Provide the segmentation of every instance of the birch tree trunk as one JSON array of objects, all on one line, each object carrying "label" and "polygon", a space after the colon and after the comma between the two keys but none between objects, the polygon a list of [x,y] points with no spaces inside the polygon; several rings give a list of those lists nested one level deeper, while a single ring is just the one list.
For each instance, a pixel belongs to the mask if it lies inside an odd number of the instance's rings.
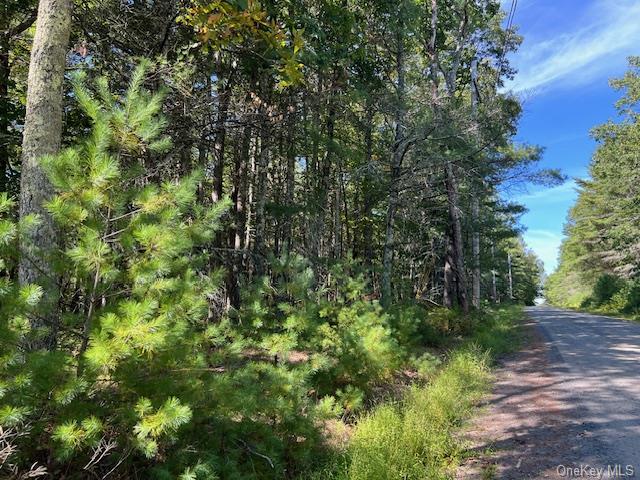
[{"label": "birch tree trunk", "polygon": [[[62,110],[64,74],[70,33],[72,4],[71,0],[40,0],[36,24],[36,30],[31,53],[28,78],[27,101],[22,150],[21,192],[19,213],[21,218],[31,214],[39,214],[41,223],[27,234],[22,246],[25,253],[20,260],[19,271],[19,283],[44,282],[46,294],[43,304],[44,308],[54,309],[58,299],[57,289],[49,254],[56,246],[56,234],[52,219],[42,205],[53,196],[53,188],[39,164],[41,156],[56,154],[60,148],[62,129]],[[52,330],[43,343],[34,347],[53,347],[56,340],[57,321],[52,312],[44,322]],[[31,250],[28,245],[36,247],[38,252]]]},{"label": "birch tree trunk", "polygon": [[491,256],[492,266],[491,273],[492,277],[491,290],[492,301],[495,303],[498,303],[497,286],[496,278],[495,261],[495,248],[493,242],[491,242]]}]

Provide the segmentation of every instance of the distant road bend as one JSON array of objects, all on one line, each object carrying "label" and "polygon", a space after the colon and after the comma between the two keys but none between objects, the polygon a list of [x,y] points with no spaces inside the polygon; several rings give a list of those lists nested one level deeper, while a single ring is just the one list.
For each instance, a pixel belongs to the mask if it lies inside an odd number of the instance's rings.
[{"label": "distant road bend", "polygon": [[495,387],[483,413],[473,421],[468,434],[472,452],[468,461],[460,469],[457,479],[487,479],[487,468],[498,478],[505,480],[540,479],[618,479],[640,478],[640,324],[606,317],[580,313],[544,306],[527,308],[526,332],[529,340],[522,350],[505,358],[496,373]]}]

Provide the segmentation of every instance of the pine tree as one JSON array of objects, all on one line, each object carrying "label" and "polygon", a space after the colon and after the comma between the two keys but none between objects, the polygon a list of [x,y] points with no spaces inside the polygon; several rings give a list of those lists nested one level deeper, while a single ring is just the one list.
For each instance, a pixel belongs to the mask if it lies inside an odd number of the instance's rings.
[{"label": "pine tree", "polygon": [[[154,185],[145,181],[141,163],[168,150],[172,142],[161,133],[165,123],[161,115],[163,93],[151,94],[142,87],[148,65],[144,62],[133,75],[131,84],[123,99],[111,94],[104,80],[98,81],[96,94],[86,87],[82,74],[75,78],[75,96],[92,124],[90,137],[54,156],[43,157],[41,163],[57,193],[45,206],[62,234],[56,270],[63,280],[58,349],[28,353],[23,346],[49,334],[47,327],[30,328],[27,319],[48,313],[36,307],[43,290],[36,285],[15,286],[6,279],[2,294],[17,299],[3,304],[2,315],[5,393],[3,399],[1,425],[30,427],[26,434],[40,439],[30,446],[52,451],[60,461],[86,461],[95,451],[116,449],[124,458],[129,447],[150,458],[166,455],[165,448],[179,427],[190,421],[193,409],[186,403],[197,384],[178,372],[181,367],[205,367],[199,350],[207,326],[208,297],[216,290],[220,274],[207,271],[204,253],[229,202],[225,200],[206,208],[196,203],[199,174],[192,174],[179,181]],[[30,215],[17,224],[2,220],[3,246],[12,244],[20,231],[26,231],[38,222]],[[39,457],[35,451],[20,452],[26,459]],[[4,196],[1,203],[4,212],[12,205]],[[87,469],[103,467],[94,461]]]}]

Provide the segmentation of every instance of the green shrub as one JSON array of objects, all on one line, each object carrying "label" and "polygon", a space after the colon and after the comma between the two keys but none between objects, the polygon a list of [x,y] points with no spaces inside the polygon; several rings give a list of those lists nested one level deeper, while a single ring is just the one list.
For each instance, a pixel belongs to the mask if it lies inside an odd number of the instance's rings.
[{"label": "green shrub", "polygon": [[470,321],[470,317],[463,315],[459,310],[443,308],[433,308],[428,310],[427,315],[427,321],[436,331],[439,338],[445,337],[448,335],[468,333],[471,326]]},{"label": "green shrub", "polygon": [[[452,466],[456,466],[464,448],[456,434],[461,425],[470,415],[474,406],[487,391],[490,383],[490,364],[492,356],[513,348],[517,340],[517,322],[522,310],[514,305],[485,312],[473,324],[475,328],[473,335],[451,352],[442,368],[431,379],[429,384],[422,386],[413,386],[401,402],[383,404],[361,417],[354,428],[351,440],[345,452],[340,452],[319,469],[311,473],[306,473],[300,478],[345,480],[430,479],[450,478]],[[431,364],[434,360],[428,355],[415,363],[423,361]],[[502,337],[500,341],[491,340]]]},{"label": "green shrub", "polygon": [[431,307],[427,308],[414,303],[404,303],[393,306],[389,309],[389,322],[393,330],[393,336],[397,339],[398,343],[410,349],[414,349],[426,346],[440,346],[447,342],[451,336],[460,334],[469,333],[471,326],[470,317],[465,318],[459,310],[439,307]]},{"label": "green shrub", "polygon": [[519,306],[512,305],[509,306],[487,310],[476,323],[474,330],[471,336],[471,341],[485,351],[489,352],[495,356],[513,351],[519,344],[518,330],[519,326],[515,320],[522,314]]},{"label": "green shrub", "polygon": [[411,360],[411,364],[416,370],[420,378],[424,380],[429,380],[435,375],[442,363],[442,361],[439,357],[428,352],[426,352],[417,357],[413,357]]},{"label": "green shrub", "polygon": [[242,308],[237,312],[238,326],[251,338],[262,337],[261,344],[273,355],[285,359],[289,357],[294,349],[307,355],[312,369],[311,382],[320,396],[332,395],[350,385],[365,393],[376,383],[388,377],[400,364],[407,354],[394,337],[389,317],[377,302],[364,299],[367,285],[362,275],[352,275],[347,265],[336,265],[331,272],[331,282],[318,287],[308,261],[296,255],[284,255],[277,259],[271,259],[275,274],[273,281],[266,277],[255,283],[253,287],[244,293]]},{"label": "green shrub", "polygon": [[[162,136],[161,97],[143,90],[144,66],[138,69],[124,98],[111,95],[104,81],[99,82],[97,96],[76,79],[75,96],[93,123],[90,138],[56,156],[42,160],[57,193],[47,206],[61,231],[59,252],[43,252],[55,255],[61,288],[60,312],[38,311],[42,289],[34,285],[19,287],[10,279],[18,253],[16,242],[21,229],[29,228],[37,219],[27,218],[17,224],[6,216],[12,205],[5,195],[0,196],[0,285],[0,386],[0,426],[17,434],[9,463],[26,472],[36,461],[55,478],[100,478],[114,469],[113,478],[252,478],[281,478],[293,458],[302,463],[311,455],[318,435],[309,383],[313,370],[310,366],[276,362],[263,353],[275,341],[259,325],[254,336],[247,336],[228,318],[215,323],[209,317],[209,299],[217,290],[221,274],[209,270],[206,253],[228,204],[226,200],[206,207],[197,201],[198,174],[159,184],[139,176],[141,162],[169,148],[169,141]],[[51,334],[37,322],[40,315],[53,315],[60,319],[55,350],[36,350],[29,348],[35,338]]]},{"label": "green shrub", "polygon": [[614,295],[618,293],[624,286],[624,281],[618,277],[608,274],[603,274],[597,279],[590,297],[583,302],[582,307],[588,308],[589,307],[598,307],[603,305],[610,301]]},{"label": "green shrub", "polygon": [[[397,305],[391,306],[388,312],[390,316],[390,324],[393,330],[393,335],[397,339],[398,343],[410,349],[415,349],[425,345],[429,345],[436,346],[441,344],[449,332],[448,327],[448,322],[454,317],[445,312],[446,309],[440,309],[430,310],[420,305],[413,303],[403,303]],[[447,316],[447,320],[442,322],[442,316]]]},{"label": "green shrub", "polygon": [[629,282],[628,282],[625,288],[625,303],[622,309],[623,312],[628,313],[637,313],[640,309],[640,279],[635,279]]},{"label": "green shrub", "polygon": [[629,314],[636,313],[640,308],[640,281],[638,280],[623,281],[621,288],[605,303],[601,305],[601,310],[608,312]]}]

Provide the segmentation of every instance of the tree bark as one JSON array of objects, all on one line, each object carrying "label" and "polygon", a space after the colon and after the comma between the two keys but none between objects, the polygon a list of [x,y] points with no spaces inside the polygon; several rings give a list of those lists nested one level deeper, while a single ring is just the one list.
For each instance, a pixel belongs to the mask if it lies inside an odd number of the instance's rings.
[{"label": "tree bark", "polygon": [[405,90],[405,67],[403,33],[403,21],[401,17],[396,37],[396,69],[398,77],[397,82],[397,102],[395,116],[395,134],[391,165],[391,170],[384,246],[383,253],[383,264],[381,292],[382,296],[381,300],[384,305],[390,305],[392,294],[392,280],[393,260],[395,251],[394,234],[395,221],[399,199],[399,183],[401,175],[402,164],[407,147],[405,140]]},{"label": "tree bark", "polygon": [[478,194],[476,193],[472,199],[472,220],[473,224],[472,243],[473,273],[472,271],[472,303],[475,308],[480,308],[481,284],[480,253],[480,237],[478,223],[479,225],[479,203]]},{"label": "tree bark", "polygon": [[443,305],[447,308],[452,308],[454,304],[455,291],[452,256],[452,243],[451,236],[448,234],[446,241],[447,241],[445,253],[445,258],[443,276]]},{"label": "tree bark", "polygon": [[36,30],[31,53],[28,81],[26,115],[23,135],[20,207],[20,218],[36,213],[41,219],[40,224],[27,234],[21,243],[25,253],[29,252],[29,244],[37,247],[39,251],[36,255],[22,255],[19,267],[19,278],[21,285],[44,281],[46,293],[42,307],[50,309],[46,321],[50,333],[41,345],[34,346],[51,348],[55,345],[57,325],[56,316],[53,312],[58,300],[58,292],[49,255],[56,248],[56,233],[52,219],[43,206],[54,194],[53,188],[39,163],[41,156],[59,153],[62,130],[62,112],[64,73],[70,33],[72,4],[71,0],[40,0],[36,24]]},{"label": "tree bark", "polygon": [[[260,109],[260,121],[259,150],[256,154],[256,164],[254,180],[255,184],[255,219],[254,256],[257,275],[263,275],[266,271],[266,222],[265,213],[268,183],[268,172],[271,154],[271,122],[269,118],[269,113],[265,104],[265,100],[263,98]],[[263,89],[265,97],[270,87]]]},{"label": "tree bark", "polygon": [[10,45],[7,35],[0,35],[0,192],[7,191],[8,181],[9,157],[9,140],[10,136],[9,129],[9,96],[8,98],[10,73],[9,52]]},{"label": "tree bark", "polygon": [[[475,308],[480,308],[481,293],[480,244],[480,234],[479,230],[480,218],[480,205],[479,207],[480,186],[479,182],[476,182],[476,187],[473,193],[471,213],[472,213],[472,257],[473,261],[472,282],[472,303]],[[472,112],[474,119],[477,118],[478,99],[477,72],[477,61],[474,57],[471,62],[471,92]]]},{"label": "tree bark", "polygon": [[[230,102],[232,94],[232,83],[233,79],[231,76],[224,84],[218,95],[218,109],[215,127],[214,148],[213,150],[215,163],[213,167],[213,182],[212,201],[216,202],[222,199],[224,188],[224,163],[226,139],[226,126]],[[221,76],[218,80],[221,84],[223,80]]]},{"label": "tree bark", "polygon": [[458,185],[451,160],[447,159],[445,163],[446,186],[449,212],[449,217],[452,229],[452,247],[453,267],[455,276],[458,300],[460,306],[466,314],[469,310],[469,306],[467,296],[467,287],[464,260],[463,239],[459,203]]},{"label": "tree bark", "polygon": [[234,224],[229,240],[230,246],[232,251],[231,266],[228,270],[226,285],[228,305],[235,308],[240,307],[239,277],[246,257],[243,251],[244,232],[246,219],[245,208],[247,200],[247,167],[249,164],[250,145],[252,132],[252,127],[248,125],[243,128],[242,139],[240,146],[236,149],[234,163],[233,188],[231,194],[231,199],[233,204]]},{"label": "tree bark", "polygon": [[495,248],[493,242],[491,242],[491,253],[492,267],[491,271],[492,279],[491,290],[492,300],[494,303],[498,303],[499,299],[498,300],[497,287],[496,277],[495,262]]},{"label": "tree bark", "polygon": [[512,300],[514,299],[513,292],[513,287],[512,266],[512,258],[510,253],[509,253],[507,258],[508,262],[508,291],[509,299]]},{"label": "tree bark", "polygon": [[331,175],[334,152],[334,139],[336,115],[336,111],[335,100],[333,99],[334,91],[334,86],[332,85],[328,102],[329,102],[327,114],[326,130],[327,134],[326,143],[326,151],[321,163],[317,170],[318,177],[314,202],[314,217],[312,229],[313,247],[313,255],[317,258],[321,257],[324,253],[322,246],[325,235],[325,217],[331,184]]},{"label": "tree bark", "polygon": [[364,222],[362,237],[362,249],[364,256],[365,264],[370,267],[373,265],[373,225],[371,219],[371,212],[373,208],[373,199],[370,191],[371,187],[371,175],[369,171],[373,155],[373,108],[369,106],[367,112],[364,137],[365,149],[365,158],[366,172],[363,181],[363,193],[362,218]]}]

